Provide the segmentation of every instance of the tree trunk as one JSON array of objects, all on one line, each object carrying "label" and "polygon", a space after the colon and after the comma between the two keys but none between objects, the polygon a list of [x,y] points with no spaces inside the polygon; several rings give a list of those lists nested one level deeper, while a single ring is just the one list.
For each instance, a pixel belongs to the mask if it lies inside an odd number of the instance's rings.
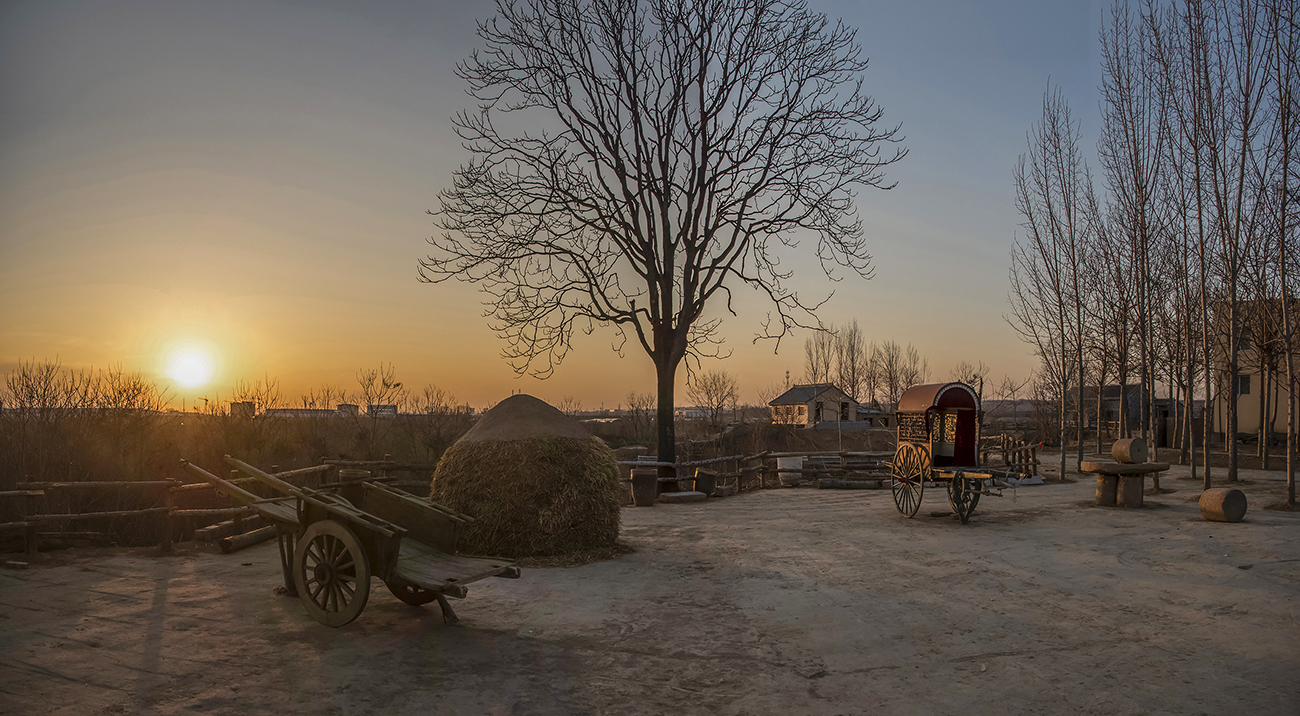
[{"label": "tree trunk", "polygon": [[1121,364],[1121,371],[1119,375],[1119,391],[1118,410],[1119,432],[1117,437],[1122,438],[1132,437],[1128,420],[1128,409],[1126,397],[1127,389],[1127,384],[1126,365]]},{"label": "tree trunk", "polygon": [[1258,457],[1262,460],[1260,469],[1269,470],[1269,443],[1271,439],[1271,423],[1269,419],[1269,410],[1271,399],[1272,372],[1266,360],[1261,360],[1262,368],[1261,375],[1262,391],[1260,395],[1260,418],[1258,436]]},{"label": "tree trunk", "polygon": [[1191,335],[1190,316],[1186,328],[1185,348],[1186,354],[1186,380],[1183,398],[1183,422],[1182,463],[1190,465],[1190,476],[1193,481],[1197,478],[1197,467],[1193,431],[1194,387],[1195,383],[1193,349]]},{"label": "tree trunk", "polygon": [[[661,355],[657,363],[657,389],[658,393],[657,420],[657,460],[661,462],[676,463],[674,399],[676,362],[667,357]],[[658,473],[661,478],[669,478],[677,476],[675,467],[659,466]]]},{"label": "tree trunk", "polygon": [[1060,456],[1058,482],[1064,482],[1066,470],[1067,426],[1067,402],[1068,368],[1065,364],[1064,357],[1065,350],[1062,344],[1062,376],[1059,423],[1060,433]]},{"label": "tree trunk", "polygon": [[1103,449],[1102,426],[1104,418],[1104,406],[1103,399],[1105,375],[1103,362],[1103,370],[1100,375],[1098,385],[1098,392],[1096,404],[1096,440],[1097,452],[1102,455]]},{"label": "tree trunk", "polygon": [[1239,449],[1237,437],[1238,425],[1238,402],[1239,398],[1238,373],[1240,368],[1238,346],[1239,336],[1237,321],[1238,300],[1236,294],[1235,278],[1233,274],[1237,268],[1235,263],[1229,267],[1229,287],[1228,316],[1229,360],[1227,368],[1229,379],[1229,390],[1227,395],[1225,437],[1228,453],[1228,473],[1226,479],[1229,483],[1238,481],[1238,471]]}]

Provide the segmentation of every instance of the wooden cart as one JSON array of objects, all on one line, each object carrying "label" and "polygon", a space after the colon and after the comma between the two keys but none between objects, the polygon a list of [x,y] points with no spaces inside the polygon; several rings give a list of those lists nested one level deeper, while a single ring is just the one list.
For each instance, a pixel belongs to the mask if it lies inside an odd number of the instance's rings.
[{"label": "wooden cart", "polygon": [[903,516],[910,518],[918,511],[927,482],[945,485],[950,506],[964,525],[968,522],[982,495],[1002,496],[1000,492],[989,490],[993,478],[1005,475],[979,466],[979,397],[969,385],[958,382],[914,386],[904,392],[897,406],[897,445],[891,465],[891,486],[896,507]]},{"label": "wooden cart", "polygon": [[473,519],[430,501],[381,484],[365,483],[363,504],[357,505],[335,494],[294,485],[227,455],[224,462],[275,490],[280,496],[265,499],[182,459],[182,466],[187,472],[210,483],[238,504],[250,506],[277,529],[285,590],[299,597],[310,616],[334,628],[352,622],[367,605],[372,575],[381,578],[392,593],[407,604],[420,605],[437,600],[447,622],[458,621],[446,598],[465,598],[468,584],[489,577],[519,578],[519,569],[508,561],[456,555],[457,542],[462,531]]}]

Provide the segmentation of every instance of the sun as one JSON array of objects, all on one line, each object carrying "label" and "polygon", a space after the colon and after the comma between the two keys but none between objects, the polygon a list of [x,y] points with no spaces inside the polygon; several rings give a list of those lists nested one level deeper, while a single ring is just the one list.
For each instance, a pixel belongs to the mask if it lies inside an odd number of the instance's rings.
[{"label": "sun", "polygon": [[214,362],[211,355],[203,349],[194,347],[184,347],[176,351],[171,355],[168,365],[167,374],[180,385],[185,388],[195,388],[205,385],[212,379],[214,371]]}]

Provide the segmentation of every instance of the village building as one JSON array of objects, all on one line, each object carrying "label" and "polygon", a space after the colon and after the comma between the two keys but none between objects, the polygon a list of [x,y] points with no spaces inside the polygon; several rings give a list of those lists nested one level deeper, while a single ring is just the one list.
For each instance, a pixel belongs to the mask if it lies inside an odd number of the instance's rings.
[{"label": "village building", "polygon": [[[1270,426],[1276,440],[1285,435],[1287,422],[1287,405],[1292,395],[1287,384],[1286,361],[1281,322],[1281,300],[1243,301],[1237,304],[1238,341],[1237,370],[1235,376],[1229,375],[1227,350],[1229,339],[1227,303],[1215,305],[1216,346],[1216,379],[1213,421],[1214,431],[1222,435],[1226,432],[1228,400],[1235,400],[1237,409],[1237,433],[1239,437],[1258,436],[1262,426]],[[1300,315],[1300,300],[1292,299],[1290,312],[1293,323]],[[1293,348],[1293,360],[1300,361],[1300,341]]]},{"label": "village building", "polygon": [[829,383],[795,385],[769,403],[772,411],[772,419],[774,423],[807,427],[814,427],[819,423],[832,423],[855,422],[858,418],[858,403],[839,388]]}]

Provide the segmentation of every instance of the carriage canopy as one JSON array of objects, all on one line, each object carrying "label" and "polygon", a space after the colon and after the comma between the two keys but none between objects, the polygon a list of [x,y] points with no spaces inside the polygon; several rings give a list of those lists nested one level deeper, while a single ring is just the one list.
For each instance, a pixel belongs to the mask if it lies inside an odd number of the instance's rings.
[{"label": "carriage canopy", "polygon": [[932,408],[960,408],[979,409],[979,400],[977,394],[970,386],[960,382],[948,382],[913,386],[905,391],[900,398],[897,408],[897,413],[923,413]]},{"label": "carriage canopy", "polygon": [[977,393],[969,386],[960,382],[949,382],[914,386],[903,393],[897,407],[897,438],[899,443],[908,442],[929,445],[931,460],[934,467],[978,465],[978,417],[980,402]]}]

